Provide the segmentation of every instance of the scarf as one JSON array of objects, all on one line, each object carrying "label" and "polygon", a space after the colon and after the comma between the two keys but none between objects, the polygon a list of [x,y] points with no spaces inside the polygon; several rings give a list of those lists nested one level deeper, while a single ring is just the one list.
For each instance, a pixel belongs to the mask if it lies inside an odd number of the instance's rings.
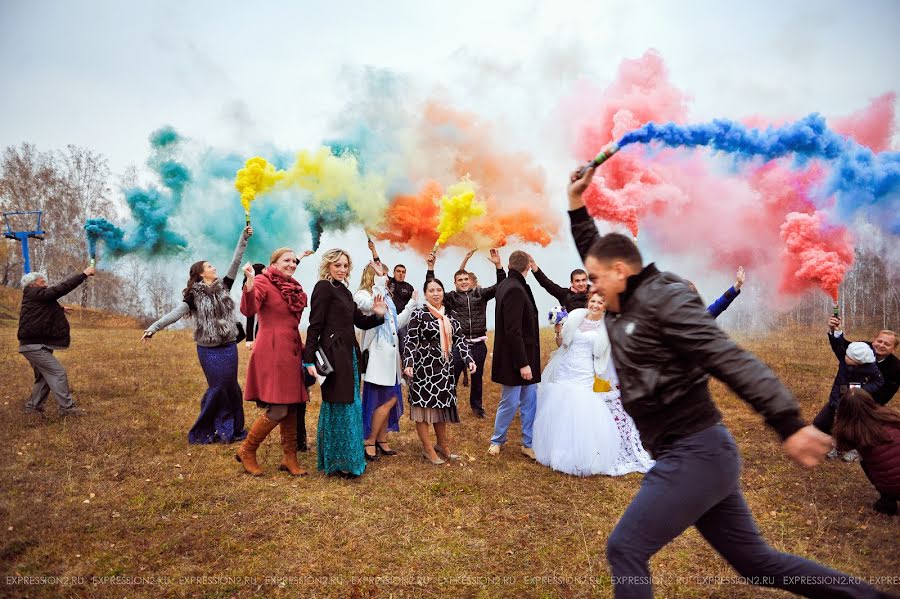
[{"label": "scarf", "polygon": [[279,291],[281,295],[288,305],[288,310],[299,318],[307,304],[307,296],[299,282],[292,278],[287,277],[277,270],[273,268],[269,268],[263,274]]},{"label": "scarf", "polygon": [[452,325],[450,320],[443,305],[439,310],[426,301],[425,304],[433,317],[438,320],[442,353],[445,361],[449,361],[452,333]]}]

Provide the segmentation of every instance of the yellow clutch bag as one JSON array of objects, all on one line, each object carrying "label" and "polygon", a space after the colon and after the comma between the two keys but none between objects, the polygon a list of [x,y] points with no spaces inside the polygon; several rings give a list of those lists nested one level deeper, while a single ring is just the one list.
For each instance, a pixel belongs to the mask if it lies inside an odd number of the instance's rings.
[{"label": "yellow clutch bag", "polygon": [[609,382],[605,380],[595,376],[593,386],[593,391],[599,393],[607,392],[611,391],[611,386]]}]

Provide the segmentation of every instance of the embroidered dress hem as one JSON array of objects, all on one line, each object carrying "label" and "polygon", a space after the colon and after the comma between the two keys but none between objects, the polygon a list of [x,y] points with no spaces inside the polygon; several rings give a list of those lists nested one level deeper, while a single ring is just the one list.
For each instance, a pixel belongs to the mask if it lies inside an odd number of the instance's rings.
[{"label": "embroidered dress hem", "polygon": [[366,465],[363,443],[362,403],[360,397],[360,378],[358,373],[356,356],[354,351],[353,360],[354,392],[354,404],[341,404],[322,402],[319,417],[317,435],[317,469],[327,474],[343,472],[358,476],[364,473]]},{"label": "embroidered dress hem", "polygon": [[238,361],[237,347],[235,342],[216,347],[208,347],[197,345],[198,358],[209,387],[201,400],[200,413],[188,433],[188,443],[195,444],[232,443],[243,440],[246,436],[241,387],[237,381]]}]

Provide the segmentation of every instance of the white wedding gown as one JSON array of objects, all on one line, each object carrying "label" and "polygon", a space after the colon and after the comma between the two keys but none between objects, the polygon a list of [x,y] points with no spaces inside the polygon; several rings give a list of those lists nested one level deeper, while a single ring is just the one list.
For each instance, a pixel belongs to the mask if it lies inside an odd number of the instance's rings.
[{"label": "white wedding gown", "polygon": [[653,466],[653,461],[641,445],[637,429],[621,405],[614,368],[608,368],[608,380],[613,386],[611,391],[599,393],[593,391],[594,377],[592,349],[597,331],[603,322],[585,319],[576,332],[568,351],[561,356],[555,356],[545,371],[538,389],[537,407],[533,430],[533,447],[538,462],[558,471],[580,476],[603,474],[616,476],[634,472],[645,472]]}]

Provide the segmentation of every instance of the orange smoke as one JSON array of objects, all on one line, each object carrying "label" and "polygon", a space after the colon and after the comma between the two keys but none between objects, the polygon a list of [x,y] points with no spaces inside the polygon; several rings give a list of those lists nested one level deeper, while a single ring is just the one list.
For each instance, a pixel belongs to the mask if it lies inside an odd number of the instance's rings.
[{"label": "orange smoke", "polygon": [[414,195],[398,195],[393,198],[385,213],[383,222],[379,230],[372,230],[373,237],[379,240],[384,240],[401,247],[408,247],[424,255],[429,253],[438,237],[437,228],[440,210],[439,200],[443,193],[442,185],[430,179],[423,186],[420,192]]}]

